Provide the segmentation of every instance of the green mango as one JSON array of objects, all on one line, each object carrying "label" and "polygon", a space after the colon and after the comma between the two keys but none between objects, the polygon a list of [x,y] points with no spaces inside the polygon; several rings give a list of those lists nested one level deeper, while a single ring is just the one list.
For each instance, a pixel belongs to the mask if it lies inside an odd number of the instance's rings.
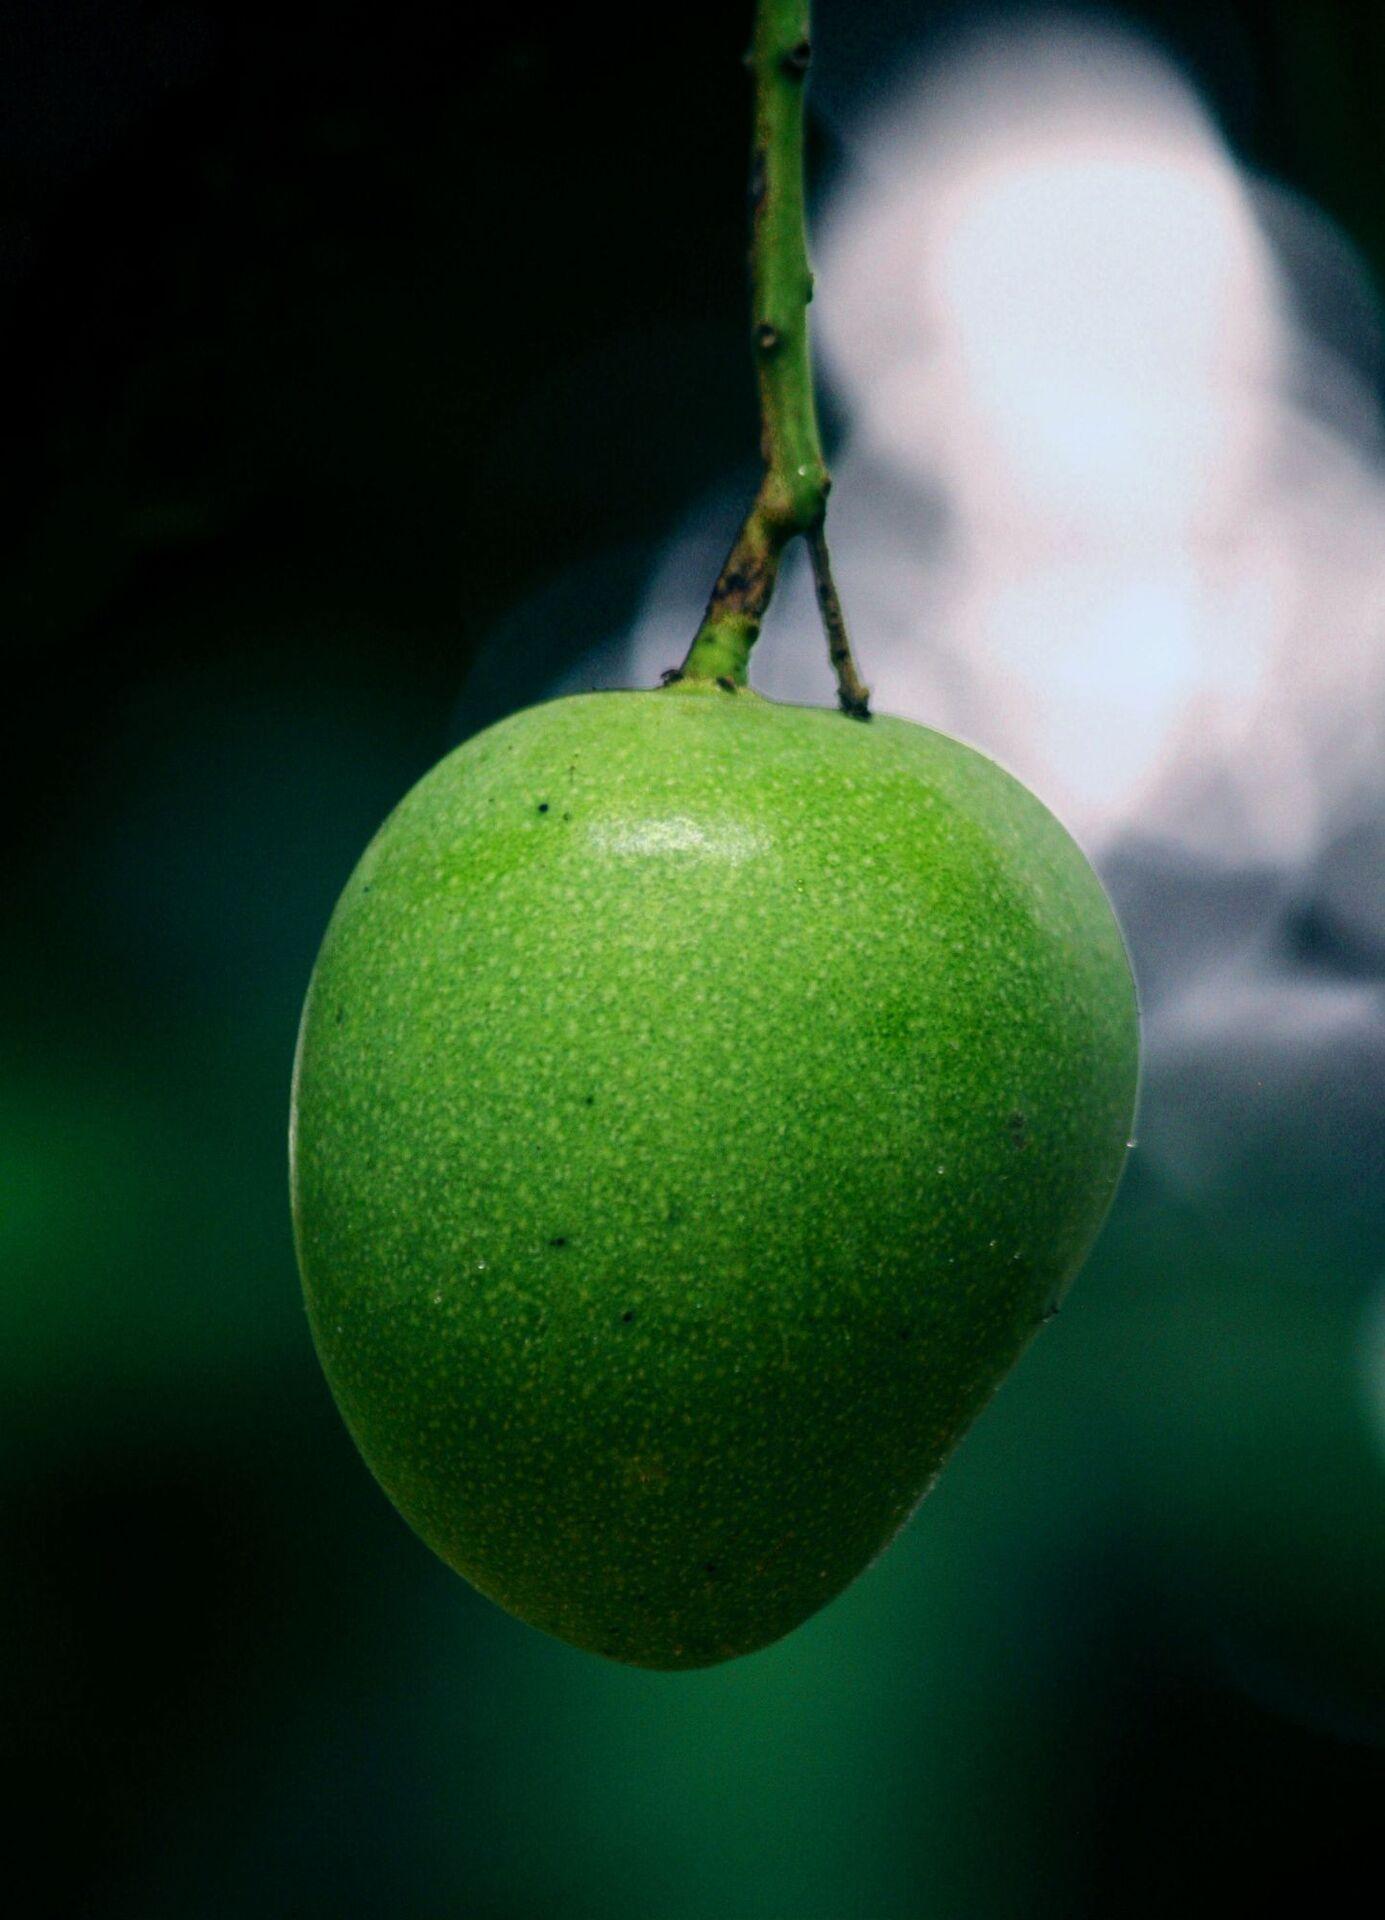
[{"label": "green mango", "polygon": [[1138,1017],[1129,964],[1113,912],[1081,852],[1032,794],[971,748],[895,718],[861,721],[686,681],[663,690],[563,698],[510,717],[450,754],[406,796],[365,852],[329,924],[304,1009],[294,1080],[290,1165],[296,1238],[311,1326],[333,1395],[368,1465],[421,1537],[480,1590],[538,1628],[627,1663],[662,1669],[705,1666],[773,1643],[837,1594],[889,1543],[1034,1332],[1053,1313],[1107,1212],[1126,1153],[1137,1083]]}]

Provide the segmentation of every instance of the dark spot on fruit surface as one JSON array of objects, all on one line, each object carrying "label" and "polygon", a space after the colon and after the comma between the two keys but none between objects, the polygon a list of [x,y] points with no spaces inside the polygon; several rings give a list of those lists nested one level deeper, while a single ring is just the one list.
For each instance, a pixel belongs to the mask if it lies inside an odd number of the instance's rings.
[{"label": "dark spot on fruit surface", "polygon": [[709,1576],[715,1577],[718,1572],[718,1567],[716,1563],[709,1561],[704,1564],[704,1572]]},{"label": "dark spot on fruit surface", "polygon": [[538,803],[537,810],[540,814],[546,814],[549,810],[549,802]]},{"label": "dark spot on fruit surface", "polygon": [[583,1105],[592,1106],[594,1103],[594,1094],[589,1094],[584,1097]]},{"label": "dark spot on fruit surface", "polygon": [[551,1248],[562,1248],[568,1246],[568,1240],[567,1236],[557,1236],[550,1239],[548,1243]]},{"label": "dark spot on fruit surface", "polygon": [[900,1341],[908,1341],[912,1335],[912,1328],[907,1326],[900,1329],[899,1334]]},{"label": "dark spot on fruit surface", "polygon": [[344,1019],[344,1008],[338,1007],[335,1016],[335,1025],[342,1026]]},{"label": "dark spot on fruit surface", "polygon": [[621,1316],[623,1323],[629,1323],[634,1320],[635,1315],[633,1310],[626,1310]]}]

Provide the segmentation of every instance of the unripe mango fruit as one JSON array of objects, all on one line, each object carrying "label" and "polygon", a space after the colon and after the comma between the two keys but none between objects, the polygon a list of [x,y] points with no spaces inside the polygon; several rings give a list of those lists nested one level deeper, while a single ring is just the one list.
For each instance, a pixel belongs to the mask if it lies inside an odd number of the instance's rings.
[{"label": "unripe mango fruit", "polygon": [[890,1541],[1034,1332],[1057,1305],[1108,1209],[1125,1155],[1137,1086],[1138,1026],[1132,978],[1116,920],[1084,856],[1034,796],[974,750],[916,724],[775,705],[753,694],[685,682],[661,691],[566,698],[519,713],[458,748],[406,796],[366,851],[331,919],[306,1001],[294,1078],[291,1171],[296,1237],[310,1321],[330,1387],[367,1463],[421,1537],[483,1592],[534,1626],[616,1659],[657,1669],[705,1666],[776,1641],[845,1587]]}]

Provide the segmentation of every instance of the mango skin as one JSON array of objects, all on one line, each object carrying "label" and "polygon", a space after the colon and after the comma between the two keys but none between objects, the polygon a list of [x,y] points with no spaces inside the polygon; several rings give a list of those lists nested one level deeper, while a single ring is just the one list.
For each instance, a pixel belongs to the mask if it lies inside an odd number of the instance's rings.
[{"label": "mango skin", "polygon": [[383,1488],[430,1547],[485,1594],[540,1629],[623,1662],[666,1669],[706,1666],[775,1642],[844,1588],[892,1539],[1038,1326],[1054,1311],[1109,1207],[1125,1156],[1137,1087],[1138,1009],[1122,937],[1098,881],[1072,840],[1027,790],[966,745],[910,723],[774,705],[750,693],[680,686],[564,699],[519,713],[452,752],[410,792],[370,844],[334,911],[306,999],[294,1076],[290,1184],[309,1317],[326,1376],[352,1435]]}]

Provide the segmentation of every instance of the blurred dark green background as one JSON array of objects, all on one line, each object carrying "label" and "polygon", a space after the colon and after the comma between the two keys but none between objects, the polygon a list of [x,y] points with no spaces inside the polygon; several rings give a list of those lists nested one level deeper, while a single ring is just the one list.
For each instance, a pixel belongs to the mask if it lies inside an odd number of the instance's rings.
[{"label": "blurred dark green background", "polygon": [[[6,421],[0,595],[9,664],[0,1323],[0,1703],[7,1874],[24,1914],[423,1920],[1007,1920],[1167,1913],[1214,1891],[1223,1915],[1260,1914],[1275,1895],[1339,1912],[1352,1876],[1378,1884],[1385,1774],[1385,1354],[1378,1129],[1267,1107],[1233,1174],[1192,1200],[1139,1158],[1071,1308],[1024,1362],[899,1545],[840,1602],[776,1650],[701,1676],[631,1673],[575,1653],[506,1619],[436,1563],[393,1514],[357,1459],[318,1374],[297,1292],[284,1187],[286,1096],[298,1005],[330,905],[378,819],[468,724],[520,703],[627,621],[670,528],[707,488],[747,468],[755,429],[742,345],[743,6],[506,9],[8,0],[0,8],[0,288]],[[1244,4],[1144,10],[1241,155],[1315,197],[1373,264],[1385,266],[1385,36],[1368,8]],[[867,93],[975,8],[824,8],[850,85]],[[468,660],[500,631],[510,667],[465,691]],[[822,118],[816,177],[832,178],[836,138]]]}]

